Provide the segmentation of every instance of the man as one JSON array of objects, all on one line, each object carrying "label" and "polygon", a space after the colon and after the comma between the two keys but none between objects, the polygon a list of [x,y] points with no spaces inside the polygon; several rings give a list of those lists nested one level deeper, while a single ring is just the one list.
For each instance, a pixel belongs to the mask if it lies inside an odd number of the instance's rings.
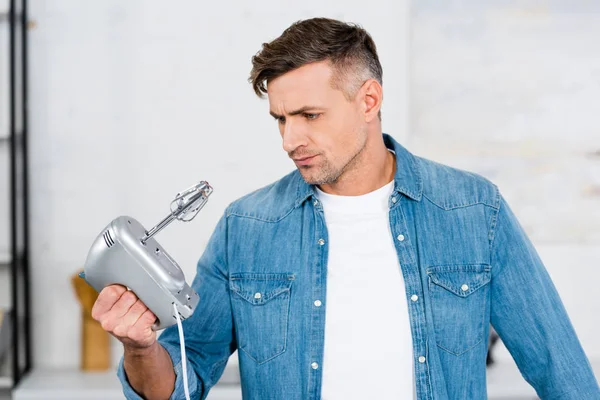
[{"label": "man", "polygon": [[[253,57],[251,81],[258,96],[267,94],[271,113],[279,127],[284,149],[297,165],[297,171],[232,203],[221,218],[200,260],[192,286],[201,297],[194,315],[183,322],[191,397],[204,399],[222,374],[230,354],[238,348],[243,396],[248,399],[486,399],[486,365],[487,339],[491,323],[509,349],[524,376],[542,399],[600,399],[598,384],[559,297],[538,255],[495,185],[480,176],[444,166],[413,155],[389,136],[382,134],[380,108],[383,100],[382,71],[373,40],[362,28],[330,19],[318,18],[295,23]],[[110,286],[101,292],[92,314],[105,328],[123,342],[125,351],[118,373],[128,399],[183,399],[182,367],[177,327],[168,327],[158,340],[150,328],[156,317],[132,293],[119,286]]]}]

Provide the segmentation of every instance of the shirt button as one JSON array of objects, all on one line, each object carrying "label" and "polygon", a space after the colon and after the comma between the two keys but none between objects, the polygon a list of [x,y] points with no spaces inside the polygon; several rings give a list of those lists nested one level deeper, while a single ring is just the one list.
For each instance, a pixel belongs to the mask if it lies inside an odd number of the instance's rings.
[{"label": "shirt button", "polygon": [[469,288],[470,287],[466,284],[464,284],[461,286],[461,290],[463,291],[467,291]]},{"label": "shirt button", "polygon": [[320,203],[319,202],[318,200],[314,200],[313,204],[315,205],[313,206],[316,206]]},{"label": "shirt button", "polygon": [[318,244],[322,246],[325,244],[325,240],[321,238],[321,239],[318,240]]},{"label": "shirt button", "polygon": [[258,293],[255,293],[254,298],[256,299],[260,299],[262,296],[260,292],[256,292]]},{"label": "shirt button", "polygon": [[405,239],[404,235],[401,234],[397,236],[397,239],[400,241],[404,241]]},{"label": "shirt button", "polygon": [[414,294],[411,296],[411,300],[414,302],[416,302],[418,300],[418,296]]},{"label": "shirt button", "polygon": [[420,356],[418,359],[419,363],[424,363],[426,360],[427,359],[423,356]]},{"label": "shirt button", "polygon": [[392,197],[392,199],[391,199],[393,203],[396,203],[397,202],[397,198],[396,197]]},{"label": "shirt button", "polygon": [[316,369],[314,370],[318,369],[319,366],[318,363],[314,362],[311,364],[312,369]]},{"label": "shirt button", "polygon": [[320,300],[316,300],[315,302],[314,300],[314,304],[316,307],[320,307],[322,304],[322,302]]}]

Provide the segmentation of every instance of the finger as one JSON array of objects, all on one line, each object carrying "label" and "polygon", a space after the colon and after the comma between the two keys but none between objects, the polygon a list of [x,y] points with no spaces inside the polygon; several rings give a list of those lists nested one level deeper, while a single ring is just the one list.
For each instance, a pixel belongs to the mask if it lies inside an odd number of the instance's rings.
[{"label": "finger", "polygon": [[131,291],[128,290],[123,293],[120,298],[113,306],[110,311],[106,313],[104,318],[110,320],[112,325],[116,326],[120,324],[122,319],[130,309],[134,305],[138,299],[136,295]]},{"label": "finger", "polygon": [[111,309],[120,298],[123,293],[128,289],[121,285],[110,285],[104,288],[103,288],[95,302],[91,312],[92,317],[97,320],[104,314],[111,310]]},{"label": "finger", "polygon": [[128,338],[137,343],[142,343],[151,344],[152,340],[156,340],[156,333],[152,329],[152,325],[156,320],[156,316],[150,310],[146,310],[133,326],[127,333]]},{"label": "finger", "polygon": [[156,317],[148,308],[140,317],[132,327],[128,330],[127,334],[128,338],[138,343],[145,342],[153,339],[151,338],[157,334],[152,330],[152,325],[155,321]]},{"label": "finger", "polygon": [[147,309],[134,324],[132,328],[139,329],[145,329],[152,326],[157,319],[157,318],[153,312],[149,309]]},{"label": "finger", "polygon": [[113,332],[115,328],[120,327],[119,332],[114,334],[120,336],[123,332],[122,319],[136,302],[138,297],[131,291],[125,291],[111,309],[100,318],[101,325],[103,329],[109,332]]},{"label": "finger", "polygon": [[114,321],[115,326],[112,330],[112,333],[119,338],[131,338],[131,334],[133,330],[133,326],[142,315],[147,309],[145,305],[142,301],[138,299],[125,315],[121,318]]},{"label": "finger", "polygon": [[138,299],[131,307],[128,312],[124,315],[122,319],[121,324],[127,328],[131,328],[148,308],[142,301]]}]

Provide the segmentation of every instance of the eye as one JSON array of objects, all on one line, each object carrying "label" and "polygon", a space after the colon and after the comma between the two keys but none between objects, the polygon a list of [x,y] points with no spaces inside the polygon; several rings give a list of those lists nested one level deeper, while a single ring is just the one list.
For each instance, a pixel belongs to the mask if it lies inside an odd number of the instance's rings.
[{"label": "eye", "polygon": [[304,117],[309,120],[314,120],[318,118],[321,114],[315,113],[306,113],[305,112]]},{"label": "eye", "polygon": [[285,117],[281,116],[283,117],[274,117],[275,121],[276,121],[281,124],[285,123]]}]

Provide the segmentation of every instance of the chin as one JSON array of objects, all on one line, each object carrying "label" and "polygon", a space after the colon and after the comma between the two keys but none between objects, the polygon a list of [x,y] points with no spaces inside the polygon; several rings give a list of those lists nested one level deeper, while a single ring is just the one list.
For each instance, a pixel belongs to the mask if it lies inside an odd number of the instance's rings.
[{"label": "chin", "polygon": [[306,183],[311,185],[315,185],[317,181],[313,175],[311,174],[307,174],[300,170],[302,177]]},{"label": "chin", "polygon": [[333,183],[337,180],[323,174],[313,173],[309,172],[310,168],[299,168],[299,172],[300,172],[304,180],[307,184],[314,185],[321,185]]},{"label": "chin", "polygon": [[304,180],[307,184],[314,185],[318,185],[320,181],[319,177],[315,173],[311,173],[310,168],[304,167],[303,167],[298,168],[298,169]]}]

